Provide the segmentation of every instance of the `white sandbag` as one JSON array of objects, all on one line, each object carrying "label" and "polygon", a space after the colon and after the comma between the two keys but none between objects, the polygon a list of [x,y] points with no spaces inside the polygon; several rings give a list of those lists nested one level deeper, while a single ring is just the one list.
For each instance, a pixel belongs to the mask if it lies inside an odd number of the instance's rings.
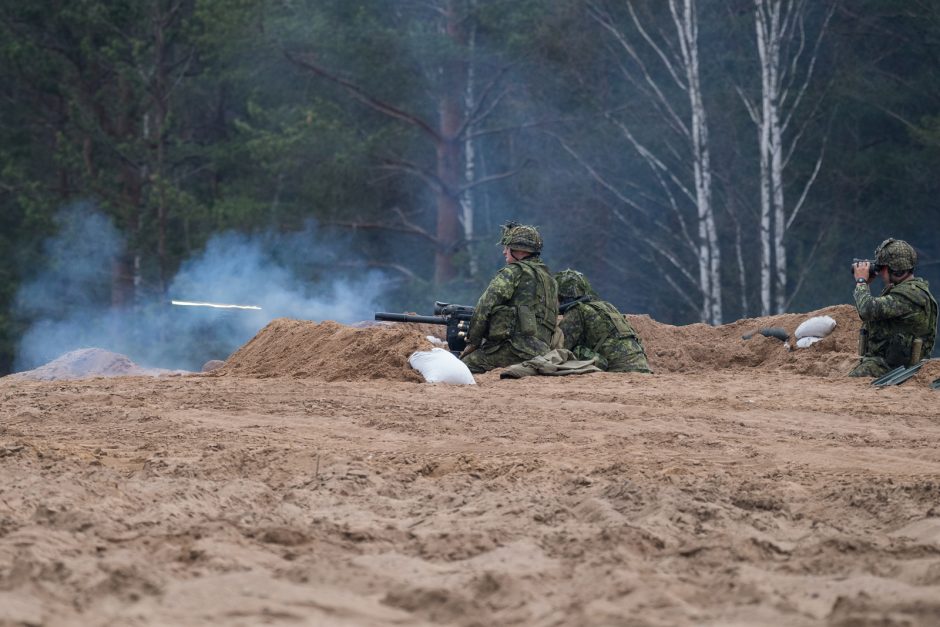
[{"label": "white sandbag", "polygon": [[426,339],[436,346],[442,346],[447,345],[445,341],[435,336],[431,335],[426,335]]},{"label": "white sandbag", "polygon": [[409,356],[409,364],[415,369],[419,371],[427,382],[434,383],[442,383],[464,385],[474,385],[475,381],[467,366],[458,358],[449,351],[439,348],[434,348],[429,351],[418,351]]},{"label": "white sandbag", "polygon": [[798,348],[807,348],[817,342],[823,338],[811,336],[807,336],[799,339],[796,344]]},{"label": "white sandbag", "polygon": [[823,338],[830,334],[837,324],[835,320],[829,316],[816,316],[806,320],[799,325],[795,332],[795,337],[799,339],[808,337]]}]

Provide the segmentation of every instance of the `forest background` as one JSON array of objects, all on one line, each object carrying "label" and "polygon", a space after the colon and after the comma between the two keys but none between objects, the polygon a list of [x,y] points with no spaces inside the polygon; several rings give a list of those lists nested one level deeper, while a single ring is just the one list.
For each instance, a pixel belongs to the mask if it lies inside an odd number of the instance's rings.
[{"label": "forest background", "polygon": [[[430,313],[434,299],[472,304],[501,262],[498,225],[512,219],[540,226],[545,242],[544,258],[552,269],[579,268],[620,309],[675,324],[703,321],[713,324],[784,311],[805,311],[851,300],[849,264],[889,236],[909,240],[919,253],[918,273],[940,286],[940,4],[927,0],[307,0],[0,0],[0,374],[34,366],[80,345],[106,347],[153,366],[194,368],[208,358],[223,358],[275,315],[352,322],[370,318],[374,309]],[[257,305],[262,311],[175,307],[172,299]]]}]

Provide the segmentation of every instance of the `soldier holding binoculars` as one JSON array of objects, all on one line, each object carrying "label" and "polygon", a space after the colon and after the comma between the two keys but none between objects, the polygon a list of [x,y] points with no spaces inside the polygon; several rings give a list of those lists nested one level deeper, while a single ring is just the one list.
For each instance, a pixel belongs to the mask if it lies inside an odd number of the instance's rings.
[{"label": "soldier holding binoculars", "polygon": [[[913,275],[917,259],[916,251],[907,242],[889,238],[876,248],[874,260],[855,260],[852,267],[856,285],[854,293],[856,308],[863,323],[859,339],[860,361],[848,375],[859,377],[879,377],[899,366],[910,366],[929,356],[933,349],[937,330],[938,304],[930,292],[927,281]],[[872,296],[869,286],[876,276],[881,278],[885,287],[880,296]]]}]

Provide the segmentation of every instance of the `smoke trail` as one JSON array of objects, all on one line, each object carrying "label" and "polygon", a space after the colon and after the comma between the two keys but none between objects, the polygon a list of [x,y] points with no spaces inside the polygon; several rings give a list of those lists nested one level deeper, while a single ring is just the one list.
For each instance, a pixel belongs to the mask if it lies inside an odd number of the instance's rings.
[{"label": "smoke trail", "polygon": [[[335,243],[325,244],[312,223],[300,233],[281,234],[272,232],[255,235],[228,232],[212,237],[202,253],[184,262],[170,285],[166,299],[145,296],[131,308],[110,307],[110,263],[124,248],[123,240],[111,221],[86,204],[66,209],[57,216],[58,234],[44,243],[45,268],[18,290],[15,307],[17,316],[32,323],[18,343],[14,371],[34,368],[74,349],[89,347],[101,348],[126,355],[143,366],[195,370],[208,359],[224,359],[274,317],[351,322],[371,318],[375,300],[387,282],[380,273],[370,271],[350,280],[342,279],[334,268],[346,250]],[[229,310],[170,306],[170,299],[258,305],[261,311]]]}]

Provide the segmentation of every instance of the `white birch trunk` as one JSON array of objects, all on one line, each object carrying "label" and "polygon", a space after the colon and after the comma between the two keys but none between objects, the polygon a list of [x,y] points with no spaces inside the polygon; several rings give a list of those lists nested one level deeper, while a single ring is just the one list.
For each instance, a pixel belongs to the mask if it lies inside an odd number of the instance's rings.
[{"label": "white birch trunk", "polygon": [[771,307],[771,293],[772,285],[771,262],[771,208],[770,203],[769,180],[766,162],[762,156],[761,204],[759,233],[760,237],[760,282],[761,316],[770,315]]},{"label": "white birch trunk", "polygon": [[773,284],[772,263],[772,216],[773,218],[771,164],[772,142],[770,122],[774,108],[773,95],[774,91],[773,82],[773,55],[770,49],[772,34],[772,9],[767,6],[764,0],[755,0],[755,24],[761,72],[761,103],[760,116],[756,121],[757,125],[760,155],[760,281],[761,315],[766,316],[771,313]]},{"label": "white birch trunk", "polygon": [[[460,202],[461,208],[461,219],[468,256],[468,270],[471,277],[477,277],[479,268],[473,243],[475,230],[474,219],[474,202],[472,184],[475,180],[476,159],[472,128],[467,132],[463,141],[464,163],[464,182],[467,187],[461,196]],[[464,98],[464,105],[467,112],[472,111],[475,104],[475,59],[476,23],[470,25],[468,36],[468,57],[467,80]],[[477,6],[474,0],[471,4],[471,11]]]},{"label": "white birch trunk", "polygon": [[772,203],[774,211],[774,231],[773,235],[775,264],[774,273],[775,282],[774,297],[774,313],[783,313],[786,301],[787,291],[787,257],[784,239],[786,231],[786,222],[783,185],[782,132],[780,121],[779,108],[775,106],[772,111],[770,124],[771,144],[770,176],[772,189]]},{"label": "white birch trunk", "polygon": [[781,48],[785,34],[785,20],[781,14],[783,2],[787,4],[786,15],[792,10],[792,0],[755,0],[770,6],[763,13],[765,21],[765,58],[762,64],[762,74],[766,77],[761,81],[765,91],[764,101],[768,104],[764,121],[769,135],[769,180],[771,196],[773,231],[772,235],[774,263],[772,271],[773,313],[781,313],[785,302],[786,280],[786,256],[784,242],[785,229],[782,148],[782,134],[780,110],[781,98]]},{"label": "white birch trunk", "polygon": [[[786,233],[801,207],[818,171],[822,156],[822,151],[814,171],[805,184],[803,193],[788,217],[784,190],[784,174],[788,157],[802,133],[797,133],[788,152],[784,146],[784,132],[810,81],[818,54],[819,46],[834,8],[829,8],[822,23],[801,82],[794,95],[789,92],[794,82],[799,60],[805,49],[803,17],[808,5],[807,0],[754,0],[757,43],[761,70],[762,104],[760,118],[755,120],[758,126],[761,166],[761,221],[760,225],[761,247],[761,290],[762,314],[782,313],[787,305],[788,295]],[[780,58],[785,48],[794,51],[790,59]],[[799,45],[786,45],[795,37]],[[790,104],[786,102],[789,95],[793,95]]]},{"label": "white birch trunk", "polygon": [[[662,189],[665,201],[680,225],[679,231],[659,241],[645,233],[643,238],[656,255],[663,257],[684,282],[698,290],[694,295],[681,287],[668,274],[663,277],[686,301],[698,308],[701,321],[719,325],[723,318],[720,241],[712,197],[712,180],[707,113],[702,94],[698,48],[698,24],[695,0],[669,0],[668,4],[678,41],[662,42],[665,32],[647,30],[629,1],[626,6],[638,37],[629,36],[617,26],[613,17],[598,6],[588,2],[590,15],[611,35],[618,46],[634,64],[633,71],[621,65],[622,73],[650,103],[672,133],[688,145],[693,175],[691,182],[685,171],[685,163],[676,168],[673,162],[687,158],[667,143],[664,156],[642,142],[632,131],[629,124],[608,116],[649,167]],[[618,189],[618,185],[581,159],[576,152],[562,142],[566,150],[581,162],[595,180],[627,207],[645,213],[643,207]],[[672,86],[678,87],[688,99],[689,111],[688,116],[669,93]],[[636,42],[645,42],[650,56],[639,53]],[[630,221],[615,209],[614,214],[627,225]],[[665,73],[653,71],[653,64],[664,66]],[[685,253],[695,259],[695,267],[687,262]]]},{"label": "white birch trunk", "polygon": [[720,273],[720,250],[711,193],[711,170],[706,111],[702,98],[697,44],[698,26],[694,0],[682,0],[681,12],[677,6],[677,0],[670,0],[670,7],[680,40],[680,49],[686,76],[687,91],[690,103],[691,117],[690,127],[692,144],[695,187],[695,198],[698,215],[698,252],[699,278],[703,295],[702,318],[712,324],[719,324],[723,321]]}]

